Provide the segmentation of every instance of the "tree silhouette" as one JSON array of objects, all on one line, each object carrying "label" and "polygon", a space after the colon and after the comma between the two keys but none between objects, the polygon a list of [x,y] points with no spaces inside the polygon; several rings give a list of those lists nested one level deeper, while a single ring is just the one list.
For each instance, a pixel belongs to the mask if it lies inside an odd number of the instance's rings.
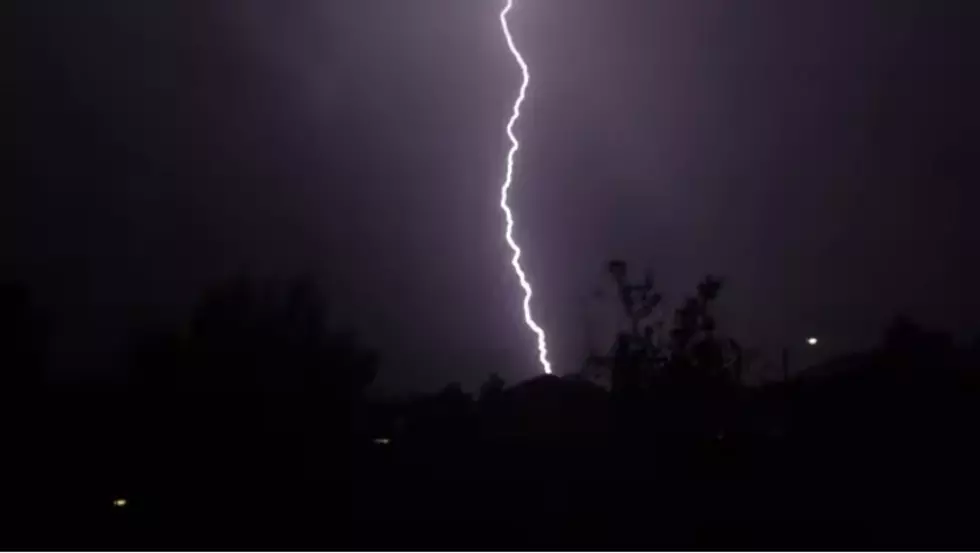
[{"label": "tree silhouette", "polygon": [[313,284],[301,279],[284,284],[255,282],[242,276],[215,285],[203,293],[185,326],[144,329],[133,338],[130,354],[131,388],[137,398],[134,418],[142,416],[142,422],[136,425],[154,464],[173,463],[171,470],[186,482],[220,482],[226,493],[246,493],[234,483],[255,473],[264,474],[262,481],[270,485],[305,476],[328,478],[323,468],[346,452],[363,435],[364,392],[376,373],[377,356],[351,333],[328,326],[324,306]]},{"label": "tree silhouette", "polygon": [[698,285],[696,295],[688,298],[680,308],[675,311],[671,332],[669,368],[680,378],[692,378],[700,380],[704,383],[712,382],[720,384],[740,381],[742,369],[742,348],[734,339],[718,336],[716,320],[711,312],[711,305],[717,300],[722,284],[721,280],[708,274]]},{"label": "tree silhouette", "polygon": [[377,354],[359,343],[352,332],[326,328],[324,305],[313,284],[306,280],[297,280],[285,286],[271,284],[260,287],[243,276],[222,283],[206,291],[195,307],[189,324],[181,330],[159,329],[143,332],[136,342],[133,354],[136,384],[161,385],[176,391],[188,391],[256,393],[298,393],[318,395],[338,399],[360,395],[375,377],[377,366]]},{"label": "tree silhouette", "polygon": [[503,392],[505,386],[505,382],[496,372],[489,374],[488,378],[481,386],[478,399],[481,404],[488,404],[498,400]]},{"label": "tree silhouette", "polygon": [[688,298],[674,311],[672,323],[668,325],[657,317],[655,310],[662,302],[663,296],[655,290],[653,277],[648,272],[640,282],[629,282],[626,261],[611,260],[608,267],[617,288],[617,296],[629,324],[629,331],[618,334],[609,363],[613,372],[613,390],[615,395],[636,394],[655,385],[686,382],[698,386],[729,386],[740,382],[742,369],[742,349],[736,340],[718,335],[716,322],[711,310],[712,304],[718,299],[722,285],[721,280],[711,275],[706,276],[698,285],[696,294]]}]

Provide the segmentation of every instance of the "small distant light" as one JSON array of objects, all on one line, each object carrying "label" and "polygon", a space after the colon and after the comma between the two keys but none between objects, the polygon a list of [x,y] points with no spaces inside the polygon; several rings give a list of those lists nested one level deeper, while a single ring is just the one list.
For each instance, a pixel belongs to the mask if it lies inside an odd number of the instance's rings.
[{"label": "small distant light", "polygon": [[816,345],[818,343],[818,339],[815,337],[811,337],[807,339],[807,343],[812,346],[812,345]]},{"label": "small distant light", "polygon": [[375,438],[373,443],[380,445],[388,445],[391,441],[387,438]]},{"label": "small distant light", "polygon": [[118,498],[113,501],[113,505],[120,508],[126,506],[127,504],[127,500],[123,498]]}]

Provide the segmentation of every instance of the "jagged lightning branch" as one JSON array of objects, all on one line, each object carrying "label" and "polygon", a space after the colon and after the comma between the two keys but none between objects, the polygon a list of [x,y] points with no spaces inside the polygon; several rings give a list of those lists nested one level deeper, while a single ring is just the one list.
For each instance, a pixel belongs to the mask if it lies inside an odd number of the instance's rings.
[{"label": "jagged lightning branch", "polygon": [[515,154],[519,148],[519,143],[513,131],[513,127],[520,115],[520,107],[524,99],[529,80],[529,71],[527,65],[514,43],[507,22],[507,15],[513,7],[513,0],[507,0],[506,5],[500,13],[500,21],[509,49],[521,68],[523,79],[518,96],[514,104],[512,114],[505,129],[511,142],[511,146],[507,156],[506,176],[501,188],[501,201],[500,205],[506,217],[506,227],[505,238],[513,252],[512,265],[525,293],[523,304],[524,315],[526,324],[537,336],[540,363],[547,374],[551,374],[551,366],[547,358],[546,336],[543,330],[533,319],[530,309],[530,302],[532,295],[532,289],[520,264],[521,249],[513,238],[514,217],[508,203],[508,192],[511,187]]}]

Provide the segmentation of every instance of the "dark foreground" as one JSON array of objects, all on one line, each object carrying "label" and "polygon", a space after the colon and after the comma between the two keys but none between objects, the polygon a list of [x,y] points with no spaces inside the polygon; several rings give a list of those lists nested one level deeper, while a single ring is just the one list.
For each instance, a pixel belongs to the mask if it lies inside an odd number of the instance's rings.
[{"label": "dark foreground", "polygon": [[[6,455],[9,487],[3,545],[30,548],[540,548],[713,547],[736,548],[919,548],[978,547],[975,501],[978,496],[977,434],[965,412],[934,413],[917,427],[914,417],[886,425],[869,415],[861,419],[823,420],[809,427],[800,416],[790,432],[751,432],[738,425],[715,435],[663,430],[671,426],[613,425],[581,431],[521,433],[480,433],[447,413],[439,425],[391,434],[388,443],[376,443],[372,425],[320,427],[315,433],[289,424],[290,414],[279,414],[284,424],[263,426],[248,400],[224,398],[136,399],[115,394],[71,393],[27,400],[8,398]],[[120,496],[128,501],[124,508],[112,505]],[[289,400],[275,403],[286,412]]]}]

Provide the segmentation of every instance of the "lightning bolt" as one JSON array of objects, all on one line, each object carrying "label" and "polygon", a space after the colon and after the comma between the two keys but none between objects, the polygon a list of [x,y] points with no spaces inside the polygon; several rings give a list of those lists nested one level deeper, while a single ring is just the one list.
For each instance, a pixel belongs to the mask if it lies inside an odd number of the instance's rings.
[{"label": "lightning bolt", "polygon": [[506,227],[505,238],[513,253],[511,263],[525,293],[523,303],[525,324],[536,334],[540,362],[546,374],[551,374],[551,366],[547,357],[548,353],[545,332],[534,320],[531,314],[530,305],[532,290],[520,263],[521,250],[513,237],[514,220],[512,211],[508,204],[508,194],[512,181],[515,155],[519,148],[519,143],[513,131],[514,126],[520,115],[520,107],[524,100],[530,77],[528,67],[515,45],[507,23],[507,15],[513,7],[514,0],[508,0],[499,17],[501,25],[508,47],[521,69],[523,80],[513,107],[512,114],[506,126],[506,131],[511,143],[507,157],[506,176],[501,188],[501,200],[500,205],[506,217]]}]

